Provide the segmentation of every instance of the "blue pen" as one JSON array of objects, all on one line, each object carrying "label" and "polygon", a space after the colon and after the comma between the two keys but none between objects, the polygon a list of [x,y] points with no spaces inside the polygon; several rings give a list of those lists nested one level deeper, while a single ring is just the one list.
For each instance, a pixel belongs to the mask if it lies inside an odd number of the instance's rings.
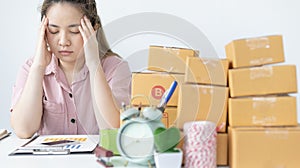
[{"label": "blue pen", "polygon": [[159,109],[163,112],[165,109],[165,107],[172,96],[176,88],[178,83],[176,82],[178,81],[173,81],[173,82],[169,88],[169,89],[166,90],[161,99],[161,101],[159,105],[158,104],[158,109]]}]

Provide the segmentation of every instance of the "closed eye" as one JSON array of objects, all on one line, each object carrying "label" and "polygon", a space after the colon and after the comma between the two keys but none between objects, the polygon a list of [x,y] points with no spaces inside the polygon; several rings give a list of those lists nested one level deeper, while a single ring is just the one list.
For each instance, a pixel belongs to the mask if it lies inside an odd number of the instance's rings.
[{"label": "closed eye", "polygon": [[73,34],[79,34],[81,32],[79,31],[69,31]]},{"label": "closed eye", "polygon": [[50,28],[49,26],[48,30],[50,34],[56,34],[60,31],[56,28]]},{"label": "closed eye", "polygon": [[55,31],[53,32],[49,30],[49,33],[52,34],[56,34],[60,31]]}]

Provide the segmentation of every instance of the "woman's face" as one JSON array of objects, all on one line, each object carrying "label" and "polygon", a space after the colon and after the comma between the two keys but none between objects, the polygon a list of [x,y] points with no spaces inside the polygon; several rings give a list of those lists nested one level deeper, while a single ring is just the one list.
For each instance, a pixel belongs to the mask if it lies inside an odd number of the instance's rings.
[{"label": "woman's face", "polygon": [[81,35],[78,27],[80,26],[80,20],[83,16],[80,10],[71,4],[67,3],[55,3],[47,10],[46,16],[49,20],[47,33],[47,37],[48,43],[52,52],[60,59],[60,62],[71,63],[76,64],[77,58],[83,58],[83,39]]}]

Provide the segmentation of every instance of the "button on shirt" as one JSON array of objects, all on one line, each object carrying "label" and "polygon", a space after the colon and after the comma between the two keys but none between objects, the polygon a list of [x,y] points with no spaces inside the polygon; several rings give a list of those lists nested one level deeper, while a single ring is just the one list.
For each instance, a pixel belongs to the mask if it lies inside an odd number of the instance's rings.
[{"label": "button on shirt", "polygon": [[[75,74],[73,83],[69,86],[64,74],[64,73],[58,65],[58,59],[53,55],[51,62],[46,69],[43,84],[43,113],[41,125],[38,134],[99,134],[99,130],[94,113],[94,109],[92,103],[90,77],[86,64],[78,74]],[[128,105],[130,103],[131,85],[131,72],[127,62],[116,56],[108,56],[102,60],[102,66],[108,83],[119,107],[121,107],[121,103],[124,102]],[[31,58],[24,64],[19,73],[15,84],[13,90],[12,103],[11,108],[13,113],[13,107],[19,98],[24,87],[33,59]]]}]

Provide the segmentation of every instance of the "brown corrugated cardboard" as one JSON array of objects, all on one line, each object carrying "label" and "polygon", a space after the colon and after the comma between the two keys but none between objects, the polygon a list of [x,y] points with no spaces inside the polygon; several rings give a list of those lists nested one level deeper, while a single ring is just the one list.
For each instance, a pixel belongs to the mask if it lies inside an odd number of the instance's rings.
[{"label": "brown corrugated cardboard", "polygon": [[155,46],[151,46],[149,47],[148,66],[148,70],[159,71],[166,72],[185,73],[186,59],[186,58],[191,56],[193,57],[198,56],[199,53],[200,52],[192,49],[181,48],[171,47]]},{"label": "brown corrugated cardboard", "polygon": [[218,133],[217,136],[217,165],[224,166],[228,165],[228,134],[222,133]]},{"label": "brown corrugated cardboard", "polygon": [[164,112],[163,115],[162,122],[165,126],[167,128],[171,127],[175,125],[175,122],[177,118],[177,107],[167,107]]},{"label": "brown corrugated cardboard", "polygon": [[246,96],[265,95],[270,94],[293,93],[297,93],[296,69],[296,65],[283,65],[279,66],[269,66],[257,67],[237,69],[229,69],[229,80],[230,96],[233,97]]},{"label": "brown corrugated cardboard", "polygon": [[185,135],[183,131],[180,131],[180,140],[176,147],[179,148],[183,151],[183,156],[182,165],[184,165],[185,158],[184,160],[185,156],[184,147]]},{"label": "brown corrugated cardboard", "polygon": [[236,128],[229,128],[229,160],[230,168],[295,168],[299,167],[300,163],[299,155],[300,147],[299,138],[300,140],[300,127],[281,127],[259,128],[252,128],[238,127]]},{"label": "brown corrugated cardboard", "polygon": [[132,76],[132,97],[140,95],[139,97],[133,98],[132,103],[134,105],[139,105],[140,103],[144,106],[145,105],[149,105],[149,101],[144,96],[148,97],[151,105],[158,105],[164,92],[168,89],[174,80],[178,81],[178,85],[167,105],[170,106],[177,106],[178,100],[178,94],[179,86],[184,80],[184,75],[180,74],[160,73],[133,73]]},{"label": "brown corrugated cardboard", "polygon": [[[162,117],[161,120],[161,121],[165,126],[167,128],[174,126],[175,126],[175,122],[177,118],[177,107],[166,107]],[[132,106],[131,108],[135,108],[137,109],[140,107],[136,106]],[[120,125],[123,125],[123,121],[121,119],[120,121]],[[145,107],[141,107],[141,112],[143,111]],[[119,111],[122,113],[123,111],[124,110]]]},{"label": "brown corrugated cardboard", "polygon": [[187,60],[187,64],[185,74],[185,82],[191,83],[206,84],[218,85],[227,86],[227,75],[229,64],[228,60],[226,59],[203,58],[198,57],[188,57]]},{"label": "brown corrugated cardboard", "polygon": [[297,116],[296,97],[288,96],[270,96],[268,97],[257,97],[235,98],[229,98],[228,109],[228,117],[230,126],[297,126]]},{"label": "brown corrugated cardboard", "polygon": [[233,68],[245,67],[262,65],[275,63],[284,62],[284,55],[282,35],[274,35],[272,36],[266,36],[260,37],[250,38],[235,40],[226,45],[225,50],[226,48],[226,55],[227,57],[232,63]]},{"label": "brown corrugated cardboard", "polygon": [[[182,128],[185,122],[194,121],[205,121],[203,120],[211,121],[217,124],[217,126],[221,126],[223,123],[226,124],[227,112],[228,92],[228,88],[226,87],[214,86],[200,85],[186,84],[182,84],[179,91],[177,120],[176,123],[177,127]],[[227,131],[225,126],[218,132],[223,132]]]}]

